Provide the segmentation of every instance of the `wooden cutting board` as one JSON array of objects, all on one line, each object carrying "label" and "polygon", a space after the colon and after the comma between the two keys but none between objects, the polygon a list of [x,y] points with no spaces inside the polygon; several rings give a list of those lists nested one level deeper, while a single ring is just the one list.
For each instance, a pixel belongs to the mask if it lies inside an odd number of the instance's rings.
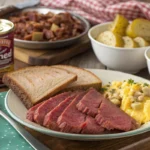
[{"label": "wooden cutting board", "polygon": [[14,54],[15,59],[17,59],[21,61],[30,65],[53,65],[65,60],[66,60],[78,54],[82,53],[86,51],[90,48],[90,42],[88,37],[86,36],[84,37],[76,43],[75,44],[65,48],[52,50],[51,49],[43,50],[45,49],[39,50],[25,49],[23,48],[15,47]]}]

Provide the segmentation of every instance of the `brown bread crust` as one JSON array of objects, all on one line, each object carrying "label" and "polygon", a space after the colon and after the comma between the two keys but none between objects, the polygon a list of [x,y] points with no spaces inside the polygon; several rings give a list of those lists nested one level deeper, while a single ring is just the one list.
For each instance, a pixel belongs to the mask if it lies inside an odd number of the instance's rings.
[{"label": "brown bread crust", "polygon": [[29,96],[25,90],[24,92],[24,89],[12,79],[11,80],[8,76],[8,74],[5,74],[3,77],[3,81],[5,84],[6,85],[11,89],[12,89],[12,90],[19,98],[24,104],[27,108],[29,108],[33,106],[32,101],[31,103],[30,98],[31,100],[30,95]]},{"label": "brown bread crust", "polygon": [[[77,80],[77,76],[76,75],[65,70],[65,72],[69,73],[73,76],[69,78],[71,79],[67,79],[66,78],[65,83],[61,84],[61,85],[54,88],[53,89],[53,90],[49,92],[51,93],[48,93],[40,99],[35,103],[32,102],[32,98],[30,94],[28,94],[24,88],[25,87],[20,86],[19,81],[17,83],[11,76],[11,74],[14,72],[10,72],[6,74],[4,74],[3,79],[3,83],[6,85],[17,95],[27,108],[29,108],[38,103],[49,98],[51,96],[52,96],[62,90],[69,84]],[[17,70],[16,72],[25,71],[23,70],[30,68],[30,69],[39,68],[43,66],[36,66],[34,67],[28,67]],[[59,69],[62,70],[64,71],[64,69]],[[45,67],[44,65],[43,67]]]},{"label": "brown bread crust", "polygon": [[[39,99],[37,100],[39,101],[34,102],[31,96],[27,91],[24,87],[20,86],[19,81],[14,80],[11,74],[13,74],[13,72],[8,73],[3,76],[3,81],[9,88],[13,90],[16,95],[17,95],[27,108],[29,108],[38,103],[45,100],[61,91],[78,90],[85,90],[91,87],[92,87],[98,90],[101,88],[102,82],[95,74],[89,71],[82,68],[77,67],[73,66],[63,65],[56,65],[52,66],[40,66],[28,67],[20,69],[14,72],[20,72],[25,70],[26,69],[31,69],[44,67],[48,68],[46,67],[54,68],[65,71],[66,72],[73,75],[70,79],[65,79],[65,82],[62,84],[57,86],[48,93]],[[84,79],[82,76],[82,75],[86,77]],[[87,80],[90,79],[92,80]]]}]

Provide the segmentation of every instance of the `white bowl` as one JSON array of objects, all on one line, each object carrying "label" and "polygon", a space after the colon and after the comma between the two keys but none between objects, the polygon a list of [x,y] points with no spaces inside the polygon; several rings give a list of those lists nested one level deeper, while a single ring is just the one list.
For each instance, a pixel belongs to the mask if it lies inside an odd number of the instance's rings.
[{"label": "white bowl", "polygon": [[147,65],[149,73],[150,75],[150,48],[147,48],[145,51],[145,56],[147,63]]},{"label": "white bowl", "polygon": [[106,66],[108,68],[112,70],[116,70],[124,72],[132,73],[136,73],[141,70],[141,69],[146,68],[146,60],[144,56],[144,54],[145,50],[150,46],[146,47],[136,48],[128,48],[114,47],[106,45],[95,40],[95,39],[100,33],[105,31],[108,30],[108,26],[112,23],[110,22],[106,23],[105,23],[97,25],[93,27],[89,30],[88,35],[91,41],[92,47],[96,56],[100,62]]}]

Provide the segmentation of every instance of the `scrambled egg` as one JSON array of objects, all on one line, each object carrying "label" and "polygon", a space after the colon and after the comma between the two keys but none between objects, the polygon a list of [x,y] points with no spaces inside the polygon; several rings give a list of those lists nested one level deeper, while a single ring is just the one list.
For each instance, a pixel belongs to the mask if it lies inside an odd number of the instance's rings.
[{"label": "scrambled egg", "polygon": [[118,106],[129,115],[135,119],[139,124],[142,124],[147,122],[150,121],[150,85],[146,83],[137,83],[133,81],[135,80],[130,79],[129,80],[125,81],[127,80],[120,82],[122,81],[114,81],[104,86],[103,86],[102,90],[105,97],[106,97],[116,105]]}]

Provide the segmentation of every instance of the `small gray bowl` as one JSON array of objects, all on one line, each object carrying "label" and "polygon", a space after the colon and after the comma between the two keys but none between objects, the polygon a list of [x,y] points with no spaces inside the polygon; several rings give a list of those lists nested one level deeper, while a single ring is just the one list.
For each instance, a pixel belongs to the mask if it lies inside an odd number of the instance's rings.
[{"label": "small gray bowl", "polygon": [[[72,14],[72,16],[80,20],[82,23],[84,27],[84,32],[83,32],[79,35],[74,37],[62,40],[52,41],[53,42],[49,41],[41,41],[43,42],[35,41],[31,41],[16,39],[15,37],[14,42],[15,46],[24,48],[29,49],[51,49],[62,48],[70,45],[75,43],[85,35],[86,35],[90,27],[90,25],[88,21],[81,16],[78,15],[70,12],[68,12]],[[36,7],[34,8],[28,8],[23,10],[23,12],[30,11],[37,11],[37,12],[45,14],[50,11],[51,12],[55,13],[56,14],[63,12],[67,12],[64,10],[53,9],[42,7]]]}]

